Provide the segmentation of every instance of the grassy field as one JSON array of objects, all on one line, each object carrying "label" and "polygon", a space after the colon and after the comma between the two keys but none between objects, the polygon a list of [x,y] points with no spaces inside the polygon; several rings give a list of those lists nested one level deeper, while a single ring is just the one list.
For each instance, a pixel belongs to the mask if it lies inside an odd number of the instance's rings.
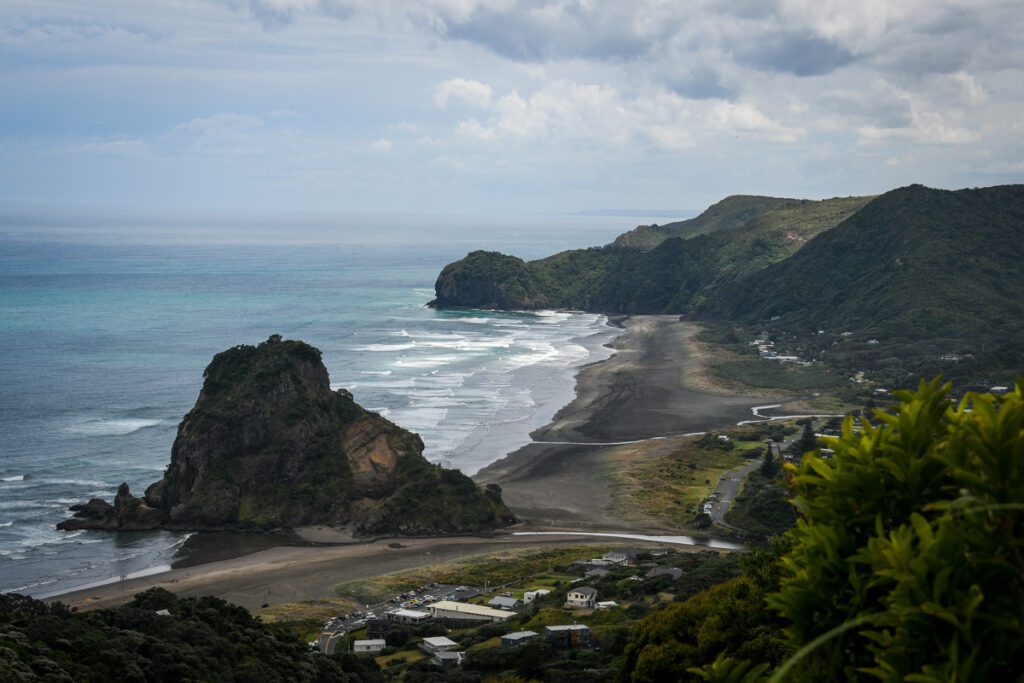
[{"label": "grassy field", "polygon": [[761,447],[759,442],[741,442],[732,450],[706,449],[697,445],[698,437],[681,438],[653,441],[621,447],[612,456],[616,466],[609,469],[612,477],[613,505],[616,513],[628,519],[652,519],[675,529],[685,529],[687,523],[695,514],[697,505],[710,494],[723,473],[744,463],[745,459],[742,454],[746,447]]},{"label": "grassy field", "polygon": [[335,592],[339,597],[369,604],[385,600],[395,595],[431,582],[459,585],[482,586],[486,583],[491,586],[501,585],[514,582],[526,585],[522,590],[554,586],[556,582],[569,580],[567,576],[559,574],[553,568],[566,565],[575,560],[598,556],[609,550],[611,545],[581,545],[548,549],[517,549],[495,554],[469,557],[459,561],[420,567],[371,578],[343,583],[335,587]]}]

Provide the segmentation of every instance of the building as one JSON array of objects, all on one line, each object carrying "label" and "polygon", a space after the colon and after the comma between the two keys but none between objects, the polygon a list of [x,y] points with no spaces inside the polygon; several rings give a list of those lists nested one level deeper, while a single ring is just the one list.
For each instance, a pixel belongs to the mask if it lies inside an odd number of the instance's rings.
[{"label": "building", "polygon": [[442,651],[434,654],[434,664],[442,668],[446,668],[461,665],[465,657],[465,652]]},{"label": "building", "polygon": [[645,573],[645,578],[654,578],[660,576],[670,576],[672,580],[678,580],[684,573],[682,569],[674,567],[656,567]]},{"label": "building", "polygon": [[537,589],[533,591],[528,591],[524,593],[523,603],[531,603],[536,599],[545,595],[549,595],[551,591],[547,589]]},{"label": "building", "polygon": [[609,609],[614,607],[618,607],[618,603],[614,601],[606,601],[602,602],[596,602],[595,608],[599,610],[605,609]]},{"label": "building", "polygon": [[515,647],[524,643],[538,636],[537,632],[531,631],[521,631],[511,633],[501,636],[501,647]]},{"label": "building", "polygon": [[584,578],[601,578],[609,574],[611,572],[607,569],[601,568],[596,568],[588,570],[584,574]]},{"label": "building", "polygon": [[545,627],[545,636],[547,640],[557,647],[561,648],[584,647],[589,646],[590,642],[590,630],[588,626],[580,624],[573,624],[571,625],[554,625]]},{"label": "building", "polygon": [[430,621],[432,617],[431,613],[422,611],[400,608],[387,613],[387,617],[388,621],[400,623],[404,624],[417,625],[426,623]]},{"label": "building", "polygon": [[629,562],[629,558],[625,553],[617,551],[606,552],[601,558],[612,565],[624,565]]},{"label": "building", "polygon": [[[367,640],[354,640],[352,650],[354,654],[375,654],[381,652],[386,646],[385,640],[381,639],[371,639]],[[326,654],[334,654],[332,652]]]},{"label": "building", "polygon": [[512,597],[506,596],[495,596],[488,602],[488,606],[500,609],[514,610],[522,606],[522,602]]},{"label": "building", "polygon": [[566,607],[573,608],[593,608],[596,602],[597,592],[593,587],[585,586],[573,588],[568,591],[567,598]]},{"label": "building", "polygon": [[456,642],[444,636],[436,637],[425,637],[420,644],[421,649],[430,654],[434,654],[440,652],[447,652],[455,650],[458,646]]},{"label": "building", "polygon": [[448,622],[462,622],[468,625],[477,625],[483,623],[504,621],[510,617],[515,616],[515,612],[495,609],[487,606],[456,602],[446,600],[433,603],[426,608],[431,611],[431,615],[436,619]]}]

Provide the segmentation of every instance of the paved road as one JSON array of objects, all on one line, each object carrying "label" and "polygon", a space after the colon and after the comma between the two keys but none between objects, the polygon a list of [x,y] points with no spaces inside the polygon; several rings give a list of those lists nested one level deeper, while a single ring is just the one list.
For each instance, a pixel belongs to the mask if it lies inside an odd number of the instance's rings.
[{"label": "paved road", "polygon": [[718,499],[714,501],[710,515],[714,523],[730,529],[741,531],[725,522],[725,515],[738,494],[743,478],[761,465],[760,459],[755,459],[740,467],[726,472],[720,479],[715,490],[718,495]]}]

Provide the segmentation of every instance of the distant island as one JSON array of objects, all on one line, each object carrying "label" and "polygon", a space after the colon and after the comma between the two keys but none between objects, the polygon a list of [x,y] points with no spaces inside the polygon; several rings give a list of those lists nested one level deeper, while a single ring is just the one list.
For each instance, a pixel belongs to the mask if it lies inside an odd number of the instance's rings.
[{"label": "distant island", "polygon": [[722,337],[770,338],[786,357],[819,361],[846,377],[864,373],[886,385],[907,383],[912,377],[942,374],[972,389],[1010,380],[1024,365],[1024,228],[1024,184],[946,192],[914,184],[876,197],[849,197],[816,201],[747,196],[728,197],[693,219],[662,225],[639,226],[603,247],[573,250],[530,262],[495,252],[476,251],[445,267],[436,280],[434,306],[529,310],[556,308],[615,314],[678,314],[724,328]]},{"label": "distant island", "polygon": [[72,507],[75,516],[58,524],[59,529],[139,530],[160,529],[203,530],[266,530],[317,525],[349,528],[357,535],[442,535],[490,530],[514,521],[496,485],[483,489],[459,471],[431,464],[422,455],[424,445],[418,436],[359,406],[347,390],[332,391],[319,351],[307,343],[273,336],[257,346],[241,345],[217,354],[204,373],[204,384],[195,405],[180,424],[171,452],[171,461],[162,479],[148,487],[142,499],[134,496],[123,483],[113,504],[97,499]]}]

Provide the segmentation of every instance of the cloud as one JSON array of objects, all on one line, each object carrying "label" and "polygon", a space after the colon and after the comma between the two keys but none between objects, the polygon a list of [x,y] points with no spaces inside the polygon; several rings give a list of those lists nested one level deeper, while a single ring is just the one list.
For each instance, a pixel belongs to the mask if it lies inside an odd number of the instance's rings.
[{"label": "cloud", "polygon": [[806,33],[783,32],[761,37],[745,45],[737,46],[736,53],[738,61],[742,64],[763,70],[787,72],[799,76],[810,76],[830,73],[854,61],[854,55],[843,47],[817,35]]},{"label": "cloud", "polygon": [[150,145],[143,141],[134,139],[114,139],[109,140],[84,143],[77,148],[84,152],[127,159],[146,160],[151,159],[156,156]]},{"label": "cloud", "polygon": [[457,100],[474,107],[486,107],[490,105],[492,98],[492,90],[490,86],[479,81],[462,78],[458,78],[445,81],[435,88],[434,101],[439,108],[443,109],[447,108],[451,100]]},{"label": "cloud", "polygon": [[559,145],[569,144],[632,154],[640,147],[667,152],[679,151],[692,147],[698,139],[718,134],[750,136],[775,142],[794,142],[806,134],[802,128],[785,125],[767,116],[751,103],[734,103],[717,100],[694,101],[660,88],[632,92],[601,85],[560,81],[551,83],[525,97],[515,90],[500,97],[492,108],[492,115],[487,119],[470,118],[457,123],[457,134],[483,142],[515,144],[538,141]]},{"label": "cloud", "polygon": [[733,99],[737,94],[734,88],[726,85],[720,72],[709,66],[701,64],[674,76],[670,76],[664,79],[666,84],[671,90],[684,97],[696,99],[716,98],[721,99]]}]

